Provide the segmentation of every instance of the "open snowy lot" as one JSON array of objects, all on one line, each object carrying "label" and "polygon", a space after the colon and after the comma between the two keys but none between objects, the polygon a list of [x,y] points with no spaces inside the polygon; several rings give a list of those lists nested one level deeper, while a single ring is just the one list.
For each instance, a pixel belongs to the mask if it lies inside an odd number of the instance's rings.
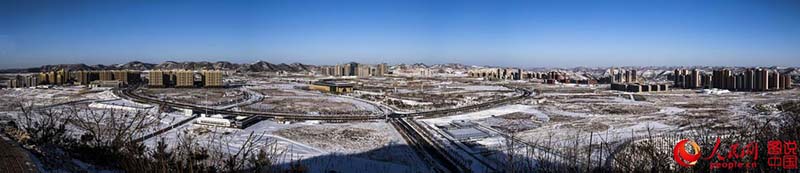
[{"label": "open snowy lot", "polygon": [[13,104],[20,103],[36,106],[44,106],[90,100],[99,100],[114,99],[118,98],[111,93],[109,89],[92,89],[81,87],[55,87],[46,89],[24,88],[0,89],[0,110],[7,111],[15,109]]},{"label": "open snowy lot", "polygon": [[170,131],[158,137],[144,141],[148,145],[155,145],[156,141],[163,139],[171,143],[178,143],[185,141],[187,137],[193,138],[198,144],[220,152],[235,153],[244,145],[251,134],[255,136],[264,135],[259,140],[254,142],[256,148],[263,148],[274,147],[281,152],[280,163],[288,163],[294,161],[313,164],[308,164],[312,170],[360,171],[377,172],[416,172],[425,170],[425,165],[407,145],[400,135],[389,124],[382,122],[347,123],[339,124],[322,124],[313,121],[288,124],[279,123],[272,121],[263,121],[244,129],[237,129],[207,126],[190,123]]},{"label": "open snowy lot", "polygon": [[[517,104],[507,105],[480,111],[445,117],[417,120],[428,126],[430,131],[440,134],[438,138],[444,141],[457,141],[441,128],[462,121],[478,123],[477,128],[487,134],[497,134],[458,142],[453,147],[462,152],[472,153],[478,157],[466,157],[486,159],[488,163],[503,163],[503,158],[507,156],[509,135],[520,141],[514,146],[522,153],[533,148],[524,148],[525,143],[536,144],[535,151],[543,147],[566,148],[558,146],[568,146],[576,144],[580,147],[589,147],[589,135],[593,136],[595,145],[599,140],[613,144],[624,140],[652,135],[670,135],[690,132],[696,130],[719,132],[739,128],[746,121],[763,121],[768,118],[778,116],[776,106],[784,101],[800,99],[798,89],[772,92],[736,92],[717,95],[700,93],[693,90],[676,90],[665,92],[641,93],[628,93],[604,90],[592,87],[562,86],[549,86],[536,89],[542,93],[527,101]],[[552,155],[559,156],[558,151]]]},{"label": "open snowy lot", "polygon": [[369,115],[382,113],[377,106],[361,101],[350,98],[335,96],[275,96],[271,97],[267,97],[260,102],[244,106],[239,107],[240,109],[248,111],[280,112],[319,115],[327,115],[331,116],[336,115]]},{"label": "open snowy lot", "polygon": [[205,106],[222,106],[239,103],[247,100],[251,96],[241,88],[147,88],[145,89],[141,89],[141,93],[149,97],[164,100],[182,103],[186,103]]}]

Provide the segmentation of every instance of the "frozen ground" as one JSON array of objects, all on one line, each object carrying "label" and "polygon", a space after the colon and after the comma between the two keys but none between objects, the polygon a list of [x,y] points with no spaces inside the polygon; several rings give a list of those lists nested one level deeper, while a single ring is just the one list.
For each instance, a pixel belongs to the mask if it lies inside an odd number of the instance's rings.
[{"label": "frozen ground", "polygon": [[[764,93],[737,92],[715,95],[705,94],[690,90],[679,90],[664,92],[630,94],[588,87],[584,88],[557,86],[541,88],[544,93],[532,99],[540,102],[522,102],[526,104],[508,105],[486,110],[446,117],[417,120],[431,126],[447,124],[457,120],[467,120],[478,123],[482,127],[508,136],[513,135],[522,142],[537,144],[549,144],[553,147],[568,146],[578,141],[580,147],[588,146],[589,134],[595,139],[601,139],[606,142],[615,143],[628,139],[646,136],[649,132],[656,136],[686,133],[697,130],[704,130],[713,133],[738,128],[743,123],[750,121],[763,121],[770,117],[778,116],[775,105],[788,100],[799,100],[799,89]],[[468,146],[504,152],[501,148],[505,147],[507,140],[502,137],[495,136],[468,142]],[[485,155],[490,160],[502,160],[503,154]]]},{"label": "frozen ground", "polygon": [[55,87],[50,89],[17,88],[11,89],[4,89],[0,90],[0,111],[10,111],[8,110],[18,109],[12,106],[16,103],[21,103],[39,107],[63,103],[67,103],[79,101],[102,100],[116,99],[119,98],[115,96],[107,89],[91,89],[80,87]]},{"label": "frozen ground", "polygon": [[144,88],[138,91],[147,96],[156,99],[205,106],[211,106],[220,107],[247,101],[251,96],[242,88]]},{"label": "frozen ground", "polygon": [[159,137],[145,141],[146,145],[154,146],[156,141],[162,138],[171,143],[179,143],[182,135],[189,134],[197,139],[198,143],[208,147],[218,146],[222,152],[235,153],[244,143],[251,133],[256,135],[263,134],[264,138],[256,142],[257,146],[262,147],[267,143],[274,142],[277,148],[286,152],[280,159],[280,163],[288,163],[292,161],[300,161],[306,163],[317,163],[309,165],[314,172],[326,172],[331,169],[340,171],[353,170],[373,172],[415,172],[426,169],[424,164],[406,144],[400,136],[389,124],[381,122],[348,123],[340,124],[320,124],[316,122],[311,122],[288,124],[279,123],[272,121],[263,121],[244,129],[221,128],[194,124],[190,123],[170,131]]},{"label": "frozen ground", "polygon": [[537,118],[547,119],[547,116],[533,107],[529,105],[520,105],[508,105],[486,110],[464,114],[430,119],[425,119],[419,120],[427,123],[438,124],[447,124],[455,120],[476,120],[488,118],[494,116],[501,115],[518,112],[530,113],[536,115]]},{"label": "frozen ground", "polygon": [[380,108],[368,103],[361,101],[355,99],[335,96],[276,96],[265,98],[263,101],[238,108],[243,110],[254,111],[277,112],[294,113],[320,115],[328,115],[330,116],[343,114],[354,115],[366,115],[379,114],[383,113]]},{"label": "frozen ground", "polygon": [[490,91],[503,90],[507,91],[512,89],[510,89],[502,86],[492,85],[466,85],[464,86],[453,86],[454,88],[458,88],[463,89],[467,91]]}]

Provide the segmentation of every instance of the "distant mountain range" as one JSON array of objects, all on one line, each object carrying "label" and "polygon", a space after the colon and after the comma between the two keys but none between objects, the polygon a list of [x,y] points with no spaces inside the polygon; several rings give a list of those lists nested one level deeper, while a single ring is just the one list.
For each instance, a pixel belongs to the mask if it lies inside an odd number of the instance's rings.
[{"label": "distant mountain range", "polygon": [[208,62],[204,61],[198,62],[182,62],[168,61],[158,64],[145,63],[137,61],[133,61],[128,63],[122,64],[103,65],[68,64],[44,65],[40,67],[13,69],[8,69],[0,70],[0,73],[31,73],[64,69],[72,71],[79,70],[149,70],[153,69],[174,70],[180,69],[191,70],[216,69],[217,70],[233,70],[247,72],[275,72],[279,71],[296,72],[306,72],[315,70],[317,66],[298,63],[284,64],[286,63],[274,64],[268,62],[260,61],[253,63],[244,63],[240,64],[223,61],[215,62]]}]

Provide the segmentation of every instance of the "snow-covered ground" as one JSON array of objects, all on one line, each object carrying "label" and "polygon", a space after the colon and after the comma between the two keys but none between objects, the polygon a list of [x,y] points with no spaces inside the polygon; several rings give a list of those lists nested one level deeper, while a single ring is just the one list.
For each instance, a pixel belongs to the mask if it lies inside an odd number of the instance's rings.
[{"label": "snow-covered ground", "polygon": [[438,124],[447,124],[455,120],[475,120],[487,118],[493,116],[507,114],[517,112],[522,112],[534,114],[538,117],[543,119],[547,119],[547,115],[543,114],[543,113],[532,106],[515,104],[516,105],[508,105],[486,110],[464,114],[444,117],[429,119],[425,119],[419,120],[427,123]]},{"label": "snow-covered ground", "polygon": [[465,86],[452,86],[455,88],[460,88],[469,91],[483,91],[502,90],[512,90],[510,89],[502,86],[492,85],[467,85]]},{"label": "snow-covered ground", "polygon": [[[512,135],[522,143],[539,144],[547,144],[555,148],[566,148],[577,143],[579,148],[589,146],[589,134],[594,139],[600,139],[604,142],[614,143],[634,138],[638,139],[649,135],[655,136],[681,134],[693,129],[704,129],[713,131],[717,129],[729,129],[735,127],[737,123],[745,121],[760,121],[761,117],[778,116],[772,105],[788,100],[798,100],[798,98],[786,97],[797,90],[765,93],[745,93],[739,92],[722,95],[708,95],[700,93],[679,91],[654,93],[630,94],[621,94],[616,92],[596,91],[584,91],[568,90],[572,92],[558,92],[548,91],[538,96],[536,103],[508,105],[480,111],[444,117],[417,120],[430,126],[430,130],[443,139],[448,135],[441,133],[437,126],[445,125],[458,120],[466,120],[478,123],[480,126],[503,135],[474,140],[465,145],[472,149],[485,149],[498,151],[494,154],[485,154],[475,157],[502,162],[506,154],[496,154],[506,152],[503,148],[507,148],[508,136]],[[763,104],[767,112],[758,112],[752,107]],[[540,150],[540,148],[520,146],[521,153],[529,149]],[[557,157],[562,154],[555,150],[551,154]],[[455,152],[470,152],[463,149]],[[459,141],[448,140],[457,144]],[[475,163],[483,159],[475,159]],[[596,140],[592,144],[597,144]]]},{"label": "snow-covered ground", "polygon": [[279,163],[286,164],[295,161],[315,164],[307,164],[312,172],[326,172],[330,170],[336,170],[340,172],[347,172],[353,170],[372,172],[417,172],[427,170],[424,164],[406,144],[402,137],[389,124],[382,122],[374,122],[331,124],[320,123],[315,121],[287,124],[270,121],[262,121],[245,129],[240,129],[213,127],[189,123],[166,133],[161,136],[144,141],[146,145],[153,146],[162,138],[169,143],[178,143],[181,137],[188,134],[195,137],[199,143],[209,147],[218,146],[223,152],[234,153],[243,145],[251,133],[257,136],[263,134],[261,141],[256,141],[256,146],[263,147],[265,143],[273,142],[276,147],[285,152],[282,156]]}]

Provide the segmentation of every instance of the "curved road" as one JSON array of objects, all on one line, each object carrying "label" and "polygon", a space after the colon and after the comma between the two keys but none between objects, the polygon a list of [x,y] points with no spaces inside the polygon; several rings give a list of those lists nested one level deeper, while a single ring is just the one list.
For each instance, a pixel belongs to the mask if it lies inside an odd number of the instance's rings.
[{"label": "curved road", "polygon": [[364,120],[383,119],[384,116],[324,116],[300,114],[285,113],[263,112],[235,111],[224,109],[218,109],[194,105],[190,104],[158,100],[151,98],[138,95],[132,92],[138,87],[130,87],[113,91],[119,96],[121,96],[137,102],[161,105],[161,104],[173,107],[193,110],[193,112],[207,112],[210,114],[221,114],[239,116],[260,116],[266,118],[274,118],[292,120],[345,120],[343,121],[352,120]]},{"label": "curved road", "polygon": [[[502,105],[528,97],[534,93],[526,89],[518,88],[514,88],[516,92],[521,92],[521,95],[468,106],[439,110],[411,113],[396,113],[391,109],[389,116],[327,116],[281,113],[237,111],[233,111],[225,109],[217,109],[175,102],[162,101],[147,97],[140,96],[132,92],[139,86],[129,87],[130,88],[115,89],[114,93],[119,96],[124,97],[136,102],[164,105],[168,106],[193,110],[195,112],[206,112],[216,114],[221,114],[241,116],[248,116],[248,120],[258,120],[268,118],[295,120],[315,120],[338,121],[361,121],[368,120],[387,119],[409,143],[412,147],[416,148],[420,155],[428,161],[439,163],[434,163],[436,172],[470,172],[468,168],[462,163],[458,163],[455,158],[451,158],[442,147],[430,138],[430,134],[428,134],[417,125],[407,122],[406,117],[423,117],[428,118],[446,116],[455,113],[478,110]],[[195,116],[186,120],[173,124],[166,128],[162,129],[135,140],[142,141],[168,131],[173,128],[189,122],[198,116]]]},{"label": "curved road", "polygon": [[[218,109],[194,105],[190,104],[158,100],[151,98],[138,95],[132,92],[139,86],[132,87],[120,89],[115,89],[114,93],[122,97],[138,102],[161,105],[162,104],[174,107],[193,110],[195,112],[207,112],[213,114],[221,114],[239,116],[259,116],[265,118],[271,118],[291,120],[321,120],[344,121],[358,121],[383,119],[387,116],[354,116],[350,115],[340,116],[325,116],[287,113],[265,112],[235,111],[224,109]],[[392,113],[388,115],[391,117],[410,117],[414,116],[433,117],[437,117],[454,113],[477,110],[480,109],[502,105],[512,101],[520,100],[529,96],[533,93],[525,89],[515,88],[516,91],[523,94],[515,97],[496,100],[473,105],[448,109],[409,113]]]}]

